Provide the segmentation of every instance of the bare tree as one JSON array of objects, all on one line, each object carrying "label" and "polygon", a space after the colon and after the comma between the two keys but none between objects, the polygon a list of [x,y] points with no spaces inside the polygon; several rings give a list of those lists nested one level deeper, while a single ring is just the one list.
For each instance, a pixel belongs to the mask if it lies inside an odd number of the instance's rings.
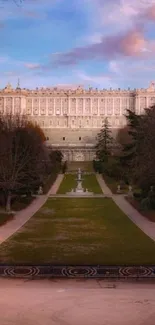
[{"label": "bare tree", "polygon": [[39,181],[40,173],[42,165],[41,164],[44,152],[43,148],[44,146],[44,135],[40,128],[34,125],[27,120],[26,117],[22,116],[5,115],[0,117],[0,187],[5,195],[6,199],[6,210],[10,212],[11,206],[11,201],[12,195],[22,189],[30,189],[36,185]]}]

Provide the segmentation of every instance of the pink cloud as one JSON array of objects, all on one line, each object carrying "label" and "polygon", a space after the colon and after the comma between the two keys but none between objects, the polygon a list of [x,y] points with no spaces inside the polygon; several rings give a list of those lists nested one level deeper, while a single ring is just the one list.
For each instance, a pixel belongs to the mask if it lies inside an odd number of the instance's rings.
[{"label": "pink cloud", "polygon": [[132,30],[123,34],[105,37],[101,41],[100,43],[96,43],[83,47],[75,48],[69,52],[59,55],[54,62],[61,65],[72,65],[76,64],[81,61],[85,60],[98,59],[112,59],[122,57],[124,56],[129,57],[138,57],[146,55],[147,42],[144,38],[144,36],[141,30]]},{"label": "pink cloud", "polygon": [[36,63],[25,63],[24,66],[29,69],[32,70],[39,69],[40,68],[40,64]]},{"label": "pink cloud", "polygon": [[146,12],[144,13],[144,17],[143,15],[144,19],[146,19],[151,21],[155,21],[155,5],[151,6],[146,10]]}]

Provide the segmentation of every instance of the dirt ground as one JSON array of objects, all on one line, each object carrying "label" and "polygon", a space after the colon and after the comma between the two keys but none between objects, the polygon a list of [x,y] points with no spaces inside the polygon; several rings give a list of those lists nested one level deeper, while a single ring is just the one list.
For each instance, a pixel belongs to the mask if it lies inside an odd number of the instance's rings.
[{"label": "dirt ground", "polygon": [[102,280],[87,280],[83,279],[79,280],[70,279],[66,280],[32,280],[6,279],[0,278],[0,324],[5,325],[83,325],[129,325],[133,324],[140,325],[155,325],[155,284],[148,283],[136,283],[114,282],[110,281],[106,282]]}]

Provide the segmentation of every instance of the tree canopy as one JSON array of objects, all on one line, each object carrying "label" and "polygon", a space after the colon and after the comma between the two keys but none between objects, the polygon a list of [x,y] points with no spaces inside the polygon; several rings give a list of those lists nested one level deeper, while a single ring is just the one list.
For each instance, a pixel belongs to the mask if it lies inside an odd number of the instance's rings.
[{"label": "tree canopy", "polygon": [[0,117],[0,189],[5,193],[6,197],[6,203],[9,210],[10,206],[11,195],[18,192],[20,190],[28,191],[39,185],[40,181],[40,177],[42,166],[42,161],[44,157],[44,145],[45,137],[42,131],[39,126],[35,125],[31,122],[29,122],[25,116],[13,115],[5,115]]},{"label": "tree canopy", "polygon": [[142,188],[146,188],[148,189],[151,185],[155,185],[155,172],[154,168],[155,160],[155,106],[153,106],[148,109],[145,109],[144,114],[138,115],[132,111],[128,110],[127,119],[127,132],[130,140],[128,143],[124,143],[123,146],[121,160],[122,166],[129,169],[129,172],[135,182]]}]

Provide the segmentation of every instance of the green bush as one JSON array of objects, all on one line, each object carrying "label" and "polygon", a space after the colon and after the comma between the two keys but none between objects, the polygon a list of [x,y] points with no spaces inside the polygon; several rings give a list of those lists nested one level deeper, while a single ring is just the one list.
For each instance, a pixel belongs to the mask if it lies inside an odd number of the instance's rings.
[{"label": "green bush", "polygon": [[148,210],[152,209],[151,208],[151,205],[150,198],[148,197],[144,198],[141,200],[141,209],[145,211]]},{"label": "green bush", "polygon": [[[144,190],[142,193],[143,197],[142,195],[141,205],[142,209],[147,210],[154,210],[155,208],[155,192],[151,190],[150,190],[147,195],[147,196],[144,197]],[[145,194],[146,196],[146,193]]]}]

